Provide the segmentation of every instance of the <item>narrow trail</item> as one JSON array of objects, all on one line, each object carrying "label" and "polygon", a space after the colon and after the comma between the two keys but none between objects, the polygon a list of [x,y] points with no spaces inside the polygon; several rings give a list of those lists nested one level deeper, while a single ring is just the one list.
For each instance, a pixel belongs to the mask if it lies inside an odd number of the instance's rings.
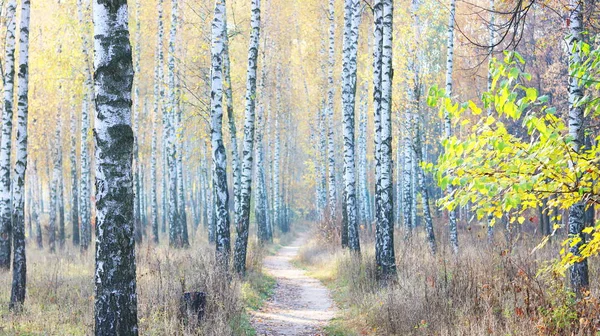
[{"label": "narrow trail", "polygon": [[263,270],[276,279],[277,285],[273,296],[262,309],[252,314],[252,324],[259,335],[324,335],[322,329],[335,316],[336,308],[330,296],[329,290],[317,280],[306,275],[304,271],[291,264],[292,259],[297,256],[299,249],[307,240],[307,234],[301,234],[291,245],[282,247],[276,255],[266,257],[264,261]]}]

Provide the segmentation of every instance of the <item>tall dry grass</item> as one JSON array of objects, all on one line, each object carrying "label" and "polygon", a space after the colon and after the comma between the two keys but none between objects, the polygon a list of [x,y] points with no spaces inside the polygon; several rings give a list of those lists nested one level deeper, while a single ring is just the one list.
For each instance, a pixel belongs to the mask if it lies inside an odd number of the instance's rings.
[{"label": "tall dry grass", "polygon": [[[215,263],[214,248],[202,241],[188,249],[174,250],[162,245],[157,247],[144,243],[137,250],[137,272],[138,312],[140,335],[253,335],[245,309],[245,296],[249,292],[269,289],[256,288],[264,279],[261,273],[263,249],[251,243],[248,258],[248,280],[241,280],[230,272],[225,272]],[[11,273],[0,273],[0,334],[15,335],[89,335],[93,333],[94,258],[93,247],[87,253],[81,254],[78,249],[69,247],[55,254],[36,249],[32,243],[27,246],[28,268],[27,296],[23,313],[17,314],[8,311],[11,277]],[[179,299],[185,291],[199,291],[208,293],[205,317],[199,326],[185,325],[179,317]]]},{"label": "tall dry grass", "polygon": [[377,281],[373,237],[363,230],[361,256],[355,256],[337,247],[338,243],[316,236],[315,240],[300,251],[298,262],[307,266],[312,275],[322,280],[332,289],[335,300],[343,309],[340,318],[329,327],[332,335],[536,335],[596,335],[600,326],[600,306],[597,300],[597,262],[591,261],[592,294],[587,298],[579,301],[567,290],[566,279],[551,272],[538,274],[554,258],[560,248],[558,241],[532,254],[533,249],[540,239],[525,232],[513,233],[509,243],[499,230],[494,244],[487,244],[485,232],[467,228],[461,232],[461,253],[455,257],[447,247],[447,236],[442,232],[438,232],[439,253],[432,256],[422,234],[403,240],[404,232],[398,232],[395,239],[398,275],[396,283],[382,287]]}]

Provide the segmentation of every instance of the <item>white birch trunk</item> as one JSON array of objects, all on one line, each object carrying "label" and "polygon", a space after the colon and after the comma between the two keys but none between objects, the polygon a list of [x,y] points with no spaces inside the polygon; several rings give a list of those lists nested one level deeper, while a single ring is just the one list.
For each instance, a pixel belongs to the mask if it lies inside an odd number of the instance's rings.
[{"label": "white birch trunk", "polygon": [[168,179],[168,210],[169,232],[169,245],[173,247],[182,247],[183,243],[181,233],[181,226],[178,202],[178,178],[177,174],[176,127],[176,113],[177,115],[175,80],[175,47],[177,31],[178,0],[172,0],[170,36],[168,46],[168,99],[167,108],[163,112],[166,128],[166,148]]},{"label": "white birch trunk", "polygon": [[346,209],[346,214],[348,238],[348,246],[352,251],[359,252],[360,248],[357,215],[355,157],[355,108],[357,59],[359,25],[362,12],[360,7],[361,5],[358,0],[345,0],[345,9],[344,14],[345,20],[343,44],[343,89],[342,95],[344,135],[344,181],[345,195],[344,205]]},{"label": "white birch trunk", "polygon": [[241,214],[239,222],[236,225],[237,236],[235,244],[234,269],[240,274],[244,274],[246,269],[246,253],[248,238],[248,233],[250,218],[250,204],[253,160],[255,125],[256,90],[258,53],[260,38],[260,0],[252,0],[251,5],[251,30],[248,58],[248,67],[246,87],[246,98],[243,150],[241,187],[240,194],[240,208]]},{"label": "white birch trunk", "polygon": [[214,15],[214,19],[212,24],[211,91],[211,137],[213,168],[213,174],[214,201],[216,212],[216,249],[218,257],[224,265],[227,265],[230,252],[230,241],[228,204],[229,200],[226,169],[227,164],[226,153],[223,143],[222,121],[223,117],[223,74],[224,36],[226,28],[225,15],[225,0],[216,0]]},{"label": "white birch trunk", "polygon": [[82,32],[82,50],[86,66],[84,87],[83,92],[81,119],[80,158],[81,162],[80,197],[80,205],[81,226],[80,239],[81,249],[84,251],[88,249],[92,237],[91,228],[91,213],[90,180],[91,176],[90,167],[91,164],[89,151],[90,135],[90,119],[89,102],[94,91],[92,75],[93,70],[89,60],[90,59],[89,50],[88,31],[85,26],[88,21],[86,17],[89,11],[88,5],[83,5],[82,0],[78,0],[78,17]]},{"label": "white birch trunk", "polygon": [[95,297],[95,335],[117,334],[122,335],[138,335],[134,225],[133,211],[134,199],[132,168],[134,136],[131,124],[131,93],[134,73],[128,26],[128,8],[125,0],[94,0],[94,68],[96,117],[94,124],[96,171],[96,238]]},{"label": "white birch trunk", "polygon": [[378,176],[378,210],[376,236],[376,260],[378,268],[378,278],[384,282],[396,276],[396,270],[393,238],[394,222],[393,224],[392,143],[391,120],[392,86],[393,71],[392,65],[393,19],[393,0],[377,0],[374,4],[375,13],[374,17],[376,26],[374,35],[375,59],[375,115],[377,137],[376,150],[379,152],[377,156],[379,169]]},{"label": "white birch trunk", "polygon": [[[450,11],[447,35],[447,58],[446,81],[446,94],[450,97],[452,94],[453,82],[452,75],[453,77],[454,45],[455,15],[456,11],[456,0],[450,0]],[[453,252],[458,253],[459,246],[458,243],[458,237],[456,215],[456,211],[449,211],[448,215],[449,219],[450,239]],[[445,137],[449,139],[452,135],[452,127],[449,113],[445,111],[444,118],[444,123]],[[452,186],[448,187],[448,194],[453,194],[453,187]]]},{"label": "white birch trunk", "polygon": [[27,131],[28,121],[29,63],[29,38],[30,16],[30,0],[23,0],[21,10],[20,38],[19,43],[19,64],[17,98],[17,122],[15,150],[16,157],[12,187],[13,201],[12,215],[13,223],[13,243],[14,247],[12,287],[9,307],[14,310],[21,310],[26,296],[26,263],[25,240],[25,187],[28,151],[28,135]]},{"label": "white birch trunk", "polygon": [[15,0],[10,0],[7,5],[6,16],[7,27],[6,32],[4,64],[4,107],[2,117],[2,124],[0,142],[0,270],[9,270],[11,261],[12,222],[11,203],[11,154],[14,102],[15,52],[16,39],[15,38],[17,21],[16,10],[17,5]]},{"label": "white birch trunk", "polygon": [[335,32],[336,28],[335,23],[335,0],[329,0],[329,19],[330,23],[329,30],[329,48],[328,71],[327,113],[328,127],[328,163],[329,185],[329,215],[334,221],[337,214],[336,204],[337,200],[336,170],[335,157],[334,128],[334,98],[335,92],[334,79],[335,57]]},{"label": "white birch trunk", "polygon": [[[569,97],[569,108],[568,121],[569,135],[572,140],[570,144],[573,151],[579,153],[584,144],[584,107],[577,104],[584,97],[583,88],[580,83],[579,78],[570,76],[568,85]],[[583,0],[570,0],[568,5],[570,26],[569,27],[569,35],[567,39],[569,56],[569,67],[582,63],[580,43],[583,41]],[[585,202],[581,201],[573,205],[569,210],[568,229],[569,237],[573,238],[576,237],[582,238],[580,242],[570,246],[570,252],[576,256],[580,255],[579,249],[585,242],[586,238],[582,231],[585,226],[584,216],[585,208]],[[586,258],[581,261],[574,263],[570,269],[570,281],[572,289],[579,294],[583,291],[589,288],[589,282],[588,263]],[[572,162],[574,170],[576,162]]]}]

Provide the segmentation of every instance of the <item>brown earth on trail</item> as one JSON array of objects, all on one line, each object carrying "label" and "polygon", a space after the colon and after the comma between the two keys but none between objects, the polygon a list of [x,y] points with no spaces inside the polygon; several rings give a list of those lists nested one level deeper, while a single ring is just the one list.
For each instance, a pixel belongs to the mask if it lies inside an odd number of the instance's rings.
[{"label": "brown earth on trail", "polygon": [[264,271],[275,278],[277,283],[273,297],[258,311],[252,313],[252,324],[259,335],[324,335],[323,329],[330,320],[334,318],[336,311],[335,305],[330,296],[329,290],[317,280],[306,275],[304,271],[294,266],[291,262],[296,256],[300,247],[305,243],[307,236],[304,234],[299,237],[289,246],[282,247],[276,255],[266,257],[263,266]]}]

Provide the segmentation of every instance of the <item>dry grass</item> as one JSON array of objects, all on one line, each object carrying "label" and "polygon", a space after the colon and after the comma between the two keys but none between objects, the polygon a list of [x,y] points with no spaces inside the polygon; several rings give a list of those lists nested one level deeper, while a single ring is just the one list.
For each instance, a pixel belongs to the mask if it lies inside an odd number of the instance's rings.
[{"label": "dry grass", "polygon": [[[416,235],[409,242],[402,239],[403,233],[399,232],[396,238],[398,282],[382,288],[375,279],[375,261],[372,237],[363,237],[361,257],[357,257],[339,249],[336,244],[317,239],[300,251],[298,262],[307,267],[313,276],[325,282],[332,290],[336,301],[343,310],[339,319],[332,322],[328,330],[331,335],[562,335],[596,335],[599,325],[600,304],[593,298],[577,302],[565,288],[565,278],[550,275],[536,276],[547,260],[551,260],[559,248],[555,244],[533,254],[531,252],[539,237],[528,237],[524,233],[514,249],[507,250],[503,238],[498,237],[498,243],[491,247],[484,241],[485,233],[478,235],[466,230],[462,233],[461,252],[458,258],[442,247],[437,256],[431,256],[424,238]],[[593,262],[590,276],[594,285],[597,263]],[[444,234],[438,234],[438,241],[446,242]]]},{"label": "dry grass", "polygon": [[[156,247],[144,243],[137,251],[138,301],[140,335],[254,335],[244,306],[260,306],[275,284],[261,273],[263,250],[251,243],[248,258],[248,275],[244,282],[218,268],[214,259],[214,248],[201,242],[188,249],[172,250],[163,245]],[[45,251],[39,251],[31,243],[28,247],[28,289],[24,313],[15,315],[7,310],[10,293],[11,273],[0,273],[0,329],[0,334],[17,335],[88,335],[92,333],[93,323],[93,249],[84,254],[71,247],[52,255]],[[200,291],[208,293],[205,319],[198,329],[183,325],[178,316],[180,296],[187,291]]]}]

